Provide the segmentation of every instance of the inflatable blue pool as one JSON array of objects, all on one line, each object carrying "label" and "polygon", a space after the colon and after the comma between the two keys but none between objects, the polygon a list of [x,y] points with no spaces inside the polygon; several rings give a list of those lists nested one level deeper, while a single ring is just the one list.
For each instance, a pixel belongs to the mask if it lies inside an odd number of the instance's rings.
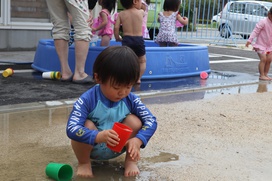
[{"label": "inflatable blue pool", "polygon": [[[210,74],[210,70],[208,50],[207,46],[198,45],[190,44],[180,44],[176,47],[160,47],[153,41],[145,41],[146,49],[146,57],[147,59],[146,70],[143,76],[142,75],[142,80],[149,79],[162,79],[177,78],[193,76],[198,76],[203,70]],[[41,39],[38,44],[33,63],[31,66],[34,69],[41,72],[50,71],[60,71],[60,65],[56,51],[54,45],[54,41],[51,39]],[[86,72],[90,75],[92,75],[93,64],[95,60],[98,55],[105,47],[99,47],[100,42],[98,41],[98,46],[90,46],[85,68]],[[75,64],[75,56],[74,45],[69,47],[69,63],[72,70],[74,70]],[[121,43],[113,40],[110,42],[110,46],[117,45],[121,46]]]}]

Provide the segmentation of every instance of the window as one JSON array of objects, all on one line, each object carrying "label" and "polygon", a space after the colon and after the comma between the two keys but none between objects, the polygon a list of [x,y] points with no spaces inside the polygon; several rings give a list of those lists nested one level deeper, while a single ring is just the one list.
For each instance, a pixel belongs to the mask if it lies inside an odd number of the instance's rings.
[{"label": "window", "polygon": [[10,4],[11,20],[13,22],[41,22],[39,23],[45,22],[49,22],[49,15],[47,7],[46,2],[45,0],[19,0],[21,1],[15,0],[10,0]]},{"label": "window", "polygon": [[243,3],[232,3],[230,6],[230,7],[229,11],[235,13],[239,13],[244,14],[245,12],[245,4]]},{"label": "window", "polygon": [[246,14],[253,15],[261,16],[265,16],[266,9],[262,6],[260,5],[253,4],[249,4],[247,5]]}]

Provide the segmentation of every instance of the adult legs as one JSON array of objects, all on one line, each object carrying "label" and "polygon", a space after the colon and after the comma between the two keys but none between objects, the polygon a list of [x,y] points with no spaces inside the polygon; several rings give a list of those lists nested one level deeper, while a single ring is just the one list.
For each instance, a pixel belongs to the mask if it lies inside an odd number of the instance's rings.
[{"label": "adult legs", "polygon": [[64,80],[69,78],[72,74],[72,72],[69,66],[68,61],[68,47],[69,33],[70,27],[67,14],[68,10],[64,1],[62,0],[54,0],[56,1],[46,0],[47,4],[50,14],[51,20],[53,24],[54,27],[52,33],[55,45],[56,51],[58,55],[61,67],[62,78],[64,79]]},{"label": "adult legs", "polygon": [[69,44],[68,46],[68,41],[61,39],[55,39],[54,42],[56,50],[57,53],[60,61],[61,69],[62,79],[64,80],[68,79],[72,76],[72,72],[68,63],[68,50]]},{"label": "adult legs", "polygon": [[76,59],[74,75],[73,80],[81,80],[87,77],[88,76],[85,72],[85,67],[86,59],[88,54],[89,48],[89,41],[81,40],[75,40],[75,59]]},{"label": "adult legs", "polygon": [[[89,49],[89,43],[91,39],[91,29],[88,25],[87,21],[89,17],[89,11],[85,12],[84,12],[72,5],[67,2],[66,3],[67,7],[69,11],[73,18],[73,22],[72,23],[74,27],[75,31],[74,39],[75,41],[75,61],[76,59],[73,80],[81,80],[85,79],[88,75],[85,72],[85,64]],[[87,8],[89,7],[85,7],[85,9]]]}]

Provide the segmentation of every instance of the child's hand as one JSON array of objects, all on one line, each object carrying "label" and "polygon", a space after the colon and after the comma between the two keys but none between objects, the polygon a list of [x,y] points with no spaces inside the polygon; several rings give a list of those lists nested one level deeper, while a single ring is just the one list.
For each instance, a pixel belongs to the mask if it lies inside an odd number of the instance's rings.
[{"label": "child's hand", "polygon": [[90,28],[93,24],[93,17],[91,12],[89,15],[89,18],[87,19],[87,23]]},{"label": "child's hand", "polygon": [[179,14],[177,14],[176,19],[177,20],[183,25],[187,25],[188,23],[188,18],[187,17],[183,17]]},{"label": "child's hand", "polygon": [[105,143],[111,146],[117,146],[115,145],[119,144],[120,139],[119,139],[118,135],[114,130],[110,129],[111,130],[105,130],[98,133],[95,140],[96,143]]},{"label": "child's hand", "polygon": [[127,150],[127,151],[130,155],[130,156],[134,161],[138,161],[140,158],[140,148],[142,144],[143,144],[141,140],[135,137],[130,139],[129,139],[126,144]]},{"label": "child's hand", "polygon": [[91,26],[92,32],[96,32],[97,30],[97,28],[93,27],[92,28]]},{"label": "child's hand", "polygon": [[247,47],[251,44],[248,40],[245,45]]}]

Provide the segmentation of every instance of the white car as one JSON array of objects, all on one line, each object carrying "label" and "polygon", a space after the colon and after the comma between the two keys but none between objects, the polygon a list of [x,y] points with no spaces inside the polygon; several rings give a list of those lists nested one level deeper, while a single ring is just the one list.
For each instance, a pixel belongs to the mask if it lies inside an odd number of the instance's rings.
[{"label": "white car", "polygon": [[213,16],[211,20],[211,22],[219,22],[221,14],[221,12],[219,13],[218,14]]},{"label": "white car", "polygon": [[267,16],[269,10],[272,6],[272,2],[256,1],[231,1],[226,4],[222,12],[222,17],[221,15],[218,31],[219,29],[220,35],[220,36],[224,38],[228,38],[232,35],[240,35],[245,39],[247,39],[250,35],[256,25],[259,21]]}]

